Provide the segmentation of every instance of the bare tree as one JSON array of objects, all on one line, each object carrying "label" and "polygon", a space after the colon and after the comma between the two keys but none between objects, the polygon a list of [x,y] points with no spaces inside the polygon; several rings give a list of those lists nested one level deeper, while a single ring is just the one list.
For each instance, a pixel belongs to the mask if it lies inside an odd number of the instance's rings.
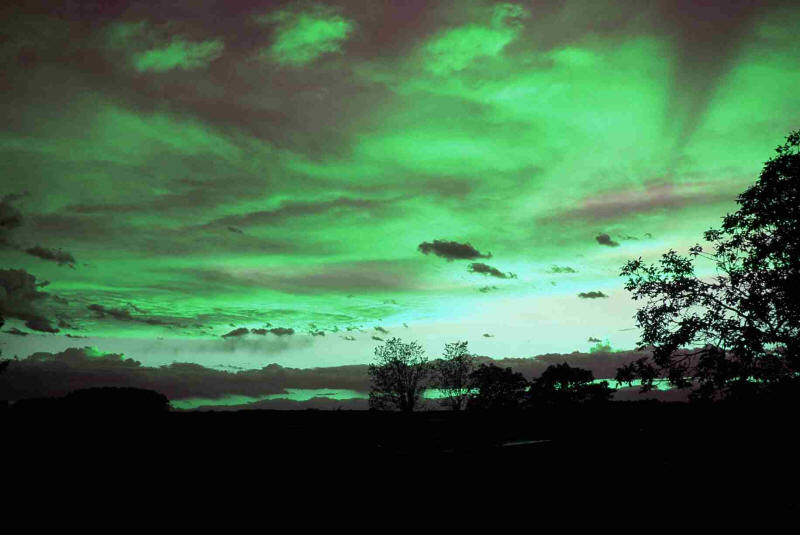
[{"label": "bare tree", "polygon": [[434,385],[439,389],[443,396],[440,401],[441,405],[455,411],[465,409],[471,390],[470,375],[474,369],[474,357],[469,353],[466,341],[445,344],[443,358],[436,364]]},{"label": "bare tree", "polygon": [[380,410],[399,410],[403,412],[411,412],[417,407],[426,386],[427,379],[430,374],[430,365],[421,345],[416,342],[404,343],[398,338],[394,337],[386,341],[384,345],[375,348],[375,362],[369,365],[369,373],[372,383],[369,399],[370,408]]}]

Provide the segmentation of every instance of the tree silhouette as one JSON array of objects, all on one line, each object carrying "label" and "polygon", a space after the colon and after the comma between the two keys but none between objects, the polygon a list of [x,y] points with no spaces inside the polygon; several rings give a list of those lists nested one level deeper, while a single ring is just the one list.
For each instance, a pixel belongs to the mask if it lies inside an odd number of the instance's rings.
[{"label": "tree silhouette", "polygon": [[556,365],[551,365],[543,372],[539,378],[533,381],[528,393],[528,400],[531,405],[544,404],[551,404],[556,405],[568,403],[578,403],[592,401],[608,401],[616,390],[609,387],[607,381],[602,381],[594,384],[594,373],[590,370],[572,367],[567,362]]},{"label": "tree silhouette", "polygon": [[368,370],[371,380],[371,390],[369,394],[369,408],[380,410],[399,410],[403,412],[411,412],[417,407],[425,387],[427,379],[430,373],[430,365],[422,347],[416,342],[404,343],[398,338],[394,337],[386,341],[384,345],[375,348],[375,362],[369,365]]},{"label": "tree silhouette", "polygon": [[521,373],[513,371],[510,367],[502,368],[492,364],[481,364],[470,376],[472,387],[474,391],[470,396],[467,407],[471,410],[512,410],[521,408],[529,383]]},{"label": "tree silhouette", "polygon": [[[737,197],[738,211],[724,216],[721,228],[705,231],[704,238],[710,245],[709,253],[698,244],[691,248],[687,258],[671,250],[663,255],[658,265],[645,265],[641,259],[629,261],[620,274],[628,278],[626,286],[636,300],[645,301],[634,317],[642,331],[641,346],[653,346],[652,359],[641,359],[618,370],[617,379],[625,383],[640,378],[644,391],[652,388],[653,380],[663,375],[676,387],[691,388],[694,399],[713,399],[765,393],[796,384],[800,365],[800,131],[795,131],[776,149],[777,155],[766,162],[757,182]],[[701,277],[696,274],[694,263],[698,259],[708,260],[716,271],[713,277]]]},{"label": "tree silhouette", "polygon": [[474,358],[468,351],[467,347],[468,343],[464,341],[445,344],[444,354],[441,360],[437,362],[434,370],[435,374],[434,385],[442,392],[443,396],[440,401],[441,405],[455,411],[465,408],[470,392],[470,375],[474,369]]}]

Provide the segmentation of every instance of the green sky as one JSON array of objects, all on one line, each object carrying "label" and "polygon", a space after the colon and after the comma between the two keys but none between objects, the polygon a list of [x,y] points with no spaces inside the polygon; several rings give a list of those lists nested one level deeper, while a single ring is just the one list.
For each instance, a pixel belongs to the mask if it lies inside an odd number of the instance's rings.
[{"label": "green sky", "polygon": [[[446,341],[469,340],[473,352],[498,357],[587,350],[589,337],[608,339],[614,347],[632,347],[638,337],[619,270],[628,257],[652,258],[671,247],[683,252],[724,215],[786,134],[800,124],[800,9],[789,2],[731,3],[560,1],[498,3],[463,0],[456,2],[262,2],[240,7],[208,2],[182,2],[169,7],[133,3],[106,10],[4,7],[0,56],[4,71],[0,152],[3,211],[21,216],[0,238],[0,269],[20,269],[50,283],[32,306],[59,331],[47,334],[25,326],[25,314],[8,305],[1,339],[3,356],[89,345],[155,364],[181,361],[256,367],[272,362],[301,367],[367,362],[378,338],[418,339],[435,355]],[[453,257],[456,244],[469,244],[473,257]],[[221,337],[237,328],[267,329],[261,333]]]}]

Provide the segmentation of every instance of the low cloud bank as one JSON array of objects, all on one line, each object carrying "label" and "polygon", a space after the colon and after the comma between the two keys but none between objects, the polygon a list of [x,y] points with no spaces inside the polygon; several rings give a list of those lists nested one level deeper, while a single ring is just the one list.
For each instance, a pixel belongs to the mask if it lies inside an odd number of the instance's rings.
[{"label": "low cloud bank", "polygon": [[[99,352],[92,347],[68,349],[58,353],[35,353],[24,359],[12,360],[5,373],[0,376],[0,398],[10,400],[62,396],[77,389],[105,386],[135,387],[155,390],[174,400],[197,398],[218,399],[235,395],[255,397],[286,393],[286,389],[344,389],[367,393],[370,384],[366,365],[357,365],[302,369],[284,367],[276,364],[271,364],[259,369],[232,371],[223,371],[192,363],[177,363],[156,367],[143,366],[140,362],[119,354]],[[503,367],[510,367],[531,379],[538,377],[548,366],[565,362],[573,366],[590,369],[597,378],[613,378],[618,368],[650,353],[629,350],[628,352],[553,354],[524,358],[510,358],[495,360],[485,357],[477,357],[478,362],[492,362]],[[626,389],[619,392],[616,399],[639,399],[638,389]],[[660,392],[647,396],[683,399],[682,394]],[[316,407],[320,404],[304,404],[292,401],[292,407]],[[335,405],[337,400],[326,400],[323,405]],[[284,406],[276,403],[266,403],[271,406]]]}]

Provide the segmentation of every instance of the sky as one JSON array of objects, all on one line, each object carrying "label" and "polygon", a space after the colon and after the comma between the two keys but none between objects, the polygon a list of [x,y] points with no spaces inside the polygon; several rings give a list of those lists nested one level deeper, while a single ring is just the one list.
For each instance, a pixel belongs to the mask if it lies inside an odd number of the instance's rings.
[{"label": "sky", "polygon": [[636,346],[635,309],[618,273],[628,258],[654,259],[671,247],[683,253],[735,206],[735,196],[753,182],[772,151],[800,121],[800,6],[791,1],[421,1],[264,2],[251,1],[73,2],[5,2],[2,8],[0,101],[0,307],[5,319],[0,341],[3,357],[86,347],[85,355],[121,354],[148,367],[190,362],[214,369],[257,369],[272,363],[299,369],[369,363],[374,347],[391,336],[420,341],[432,357],[440,354],[445,342],[466,339],[472,352],[495,358],[587,351],[599,342],[624,350]]}]

